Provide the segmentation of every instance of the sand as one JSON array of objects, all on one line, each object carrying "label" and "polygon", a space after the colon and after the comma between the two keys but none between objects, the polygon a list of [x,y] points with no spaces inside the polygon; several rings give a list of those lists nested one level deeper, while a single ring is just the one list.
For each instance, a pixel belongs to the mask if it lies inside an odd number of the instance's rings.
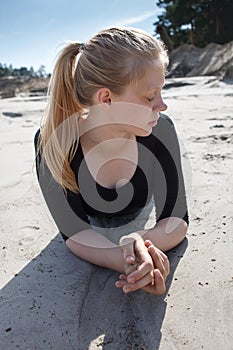
[{"label": "sand", "polygon": [[[120,350],[137,349],[156,350],[192,349],[227,350],[233,349],[233,334],[232,330],[233,314],[233,179],[232,175],[233,163],[233,85],[218,82],[214,77],[168,79],[169,88],[164,90],[165,100],[169,106],[168,113],[174,120],[180,139],[190,215],[190,225],[186,239],[177,247],[168,252],[171,264],[171,273],[167,281],[167,293],[162,296],[147,295],[140,291],[125,295],[113,285],[118,276],[116,272],[92,265],[72,255],[65,246],[42,199],[33,167],[33,136],[38,128],[45,103],[45,98],[28,98],[22,97],[0,100],[0,116],[1,198],[0,209],[1,229],[0,251],[1,255],[0,336],[0,350],[28,349],[85,350],[89,349]],[[14,117],[14,112],[23,115]]]}]

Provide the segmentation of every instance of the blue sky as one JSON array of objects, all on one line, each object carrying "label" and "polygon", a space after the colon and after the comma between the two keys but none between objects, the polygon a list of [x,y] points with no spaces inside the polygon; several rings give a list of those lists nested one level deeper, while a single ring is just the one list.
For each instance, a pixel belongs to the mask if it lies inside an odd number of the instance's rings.
[{"label": "blue sky", "polygon": [[157,19],[157,15],[161,13],[161,9],[157,8],[155,0],[99,0],[95,1],[75,0],[6,0],[1,2],[0,17],[0,62],[14,65],[12,67],[33,66],[36,71],[42,64],[46,66],[46,71],[51,72],[55,62],[55,57],[61,48],[61,44],[67,41],[79,41],[84,42],[94,35],[98,31],[104,28],[115,25],[130,26],[143,29],[153,35],[154,29],[153,22]]}]

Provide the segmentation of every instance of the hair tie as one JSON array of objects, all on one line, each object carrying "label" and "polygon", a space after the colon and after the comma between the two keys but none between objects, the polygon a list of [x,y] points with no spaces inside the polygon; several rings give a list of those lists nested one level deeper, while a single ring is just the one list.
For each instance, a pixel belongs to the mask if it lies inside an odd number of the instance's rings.
[{"label": "hair tie", "polygon": [[83,51],[85,48],[85,43],[81,43],[79,46],[79,51]]}]

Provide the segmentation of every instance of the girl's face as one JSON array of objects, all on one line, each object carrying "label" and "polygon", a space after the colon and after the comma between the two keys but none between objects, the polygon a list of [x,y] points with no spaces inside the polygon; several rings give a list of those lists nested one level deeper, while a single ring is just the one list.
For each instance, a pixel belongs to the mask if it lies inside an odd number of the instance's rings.
[{"label": "girl's face", "polygon": [[111,118],[113,122],[118,122],[122,121],[124,128],[138,136],[146,136],[150,134],[154,126],[156,125],[159,118],[159,113],[166,110],[167,106],[164,102],[161,95],[161,91],[165,81],[163,63],[156,62],[148,67],[143,78],[139,80],[137,86],[133,85],[133,84],[126,87],[120,95],[112,95],[111,101],[114,106],[112,108],[119,112],[112,113]]}]

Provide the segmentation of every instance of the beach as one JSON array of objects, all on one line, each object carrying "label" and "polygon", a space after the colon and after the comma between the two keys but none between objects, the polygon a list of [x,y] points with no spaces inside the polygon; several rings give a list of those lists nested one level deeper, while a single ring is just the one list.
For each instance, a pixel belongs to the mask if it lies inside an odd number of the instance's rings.
[{"label": "beach", "polygon": [[114,285],[119,273],[92,265],[72,255],[66,247],[44,203],[35,174],[33,137],[40,125],[41,117],[46,104],[46,98],[21,96],[0,100],[0,112],[1,206],[0,210],[1,228],[0,254],[1,258],[0,333],[0,349],[9,350],[19,349],[94,350],[128,350],[133,349],[146,350],[205,349],[212,350],[233,350],[233,266],[232,262],[233,242],[233,108],[233,85],[221,82],[215,77],[168,78],[163,95],[168,107],[167,113],[173,120],[179,136],[189,211],[190,222],[187,237],[181,244],[167,253],[171,264],[171,272],[167,282],[167,293],[162,296],[149,295],[140,291],[126,295]]}]

